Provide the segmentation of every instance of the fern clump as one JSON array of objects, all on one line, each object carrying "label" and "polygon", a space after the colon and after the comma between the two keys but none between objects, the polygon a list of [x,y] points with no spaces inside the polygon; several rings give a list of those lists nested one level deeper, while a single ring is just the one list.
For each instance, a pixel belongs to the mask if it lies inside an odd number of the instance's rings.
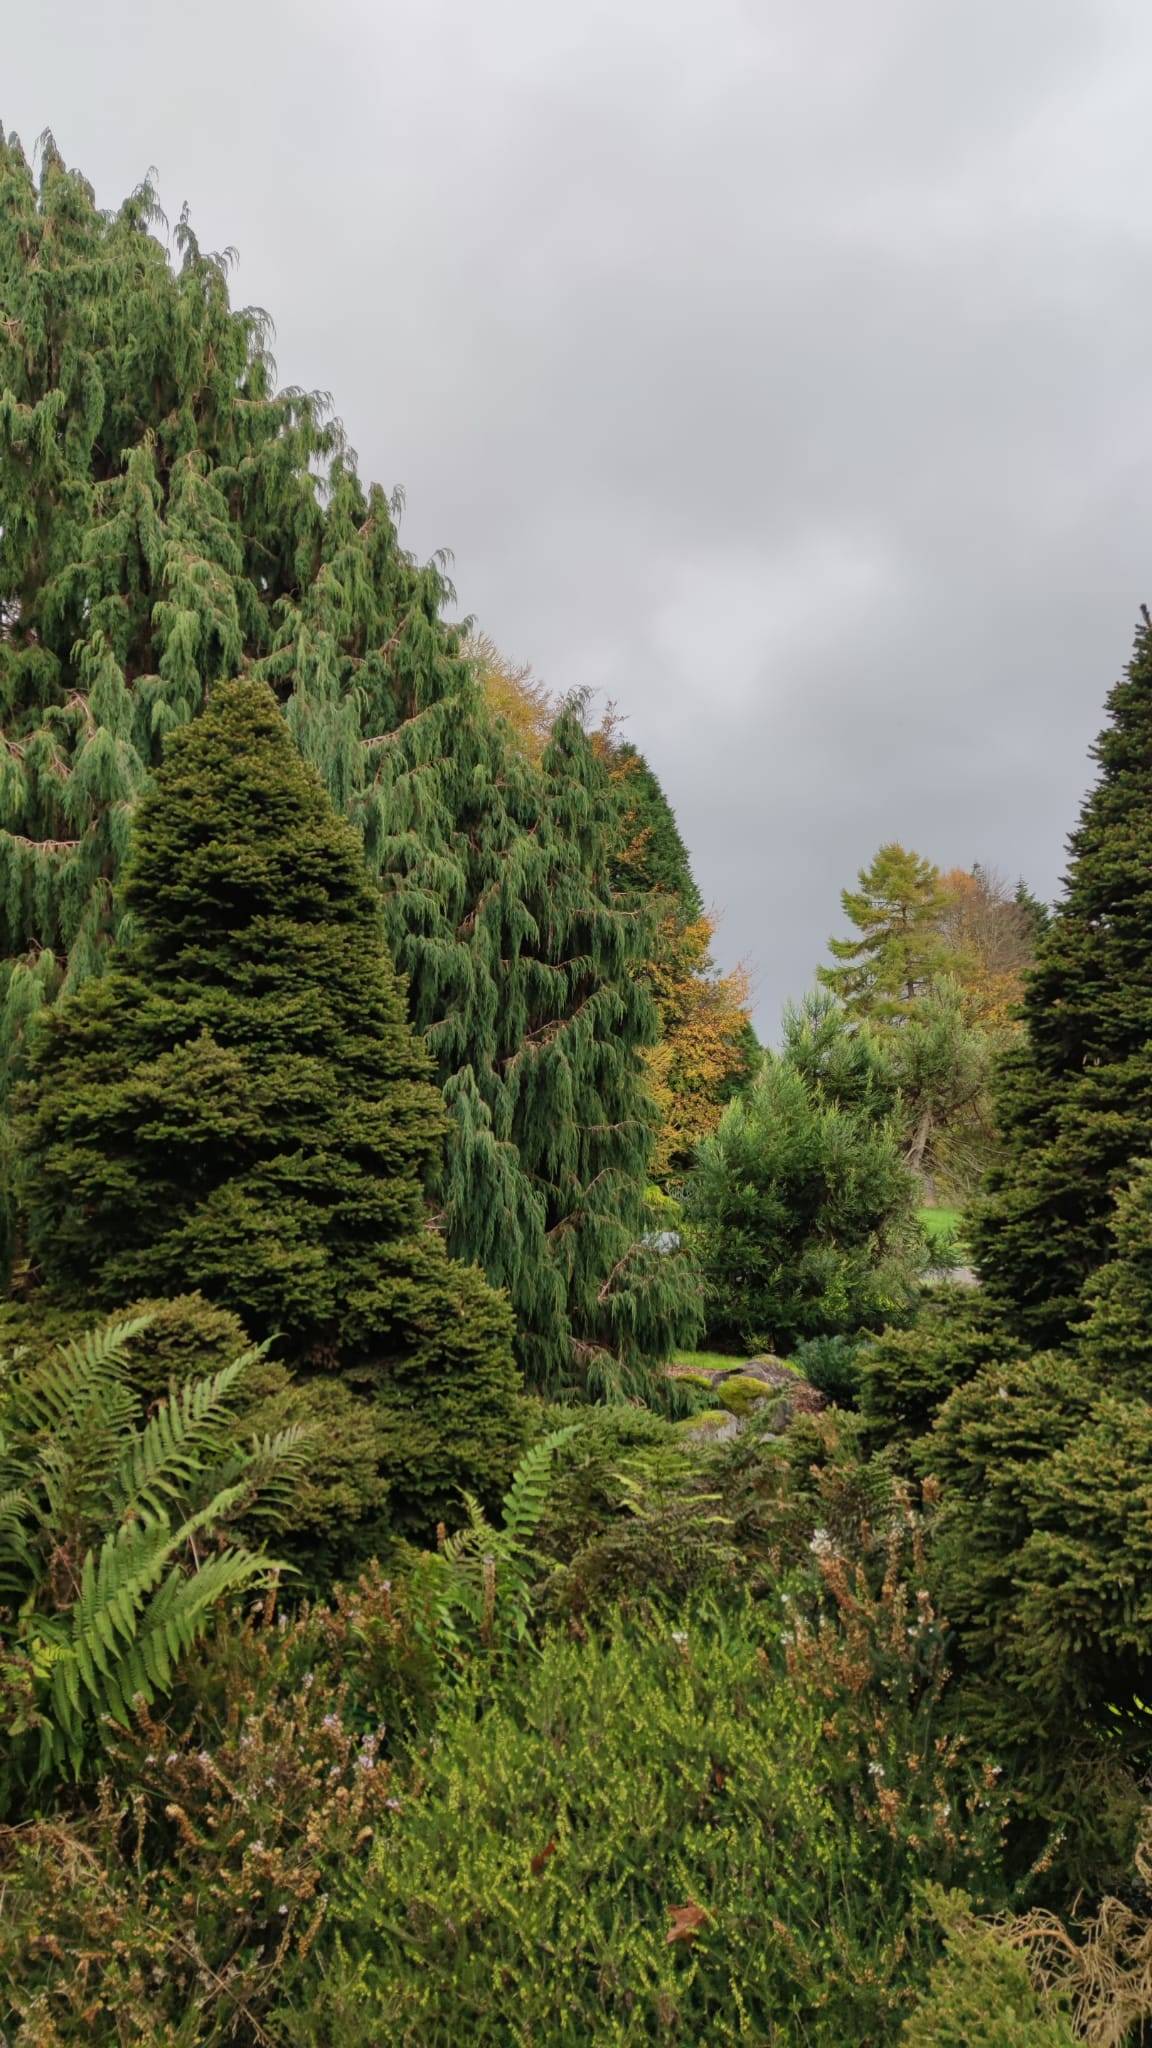
[{"label": "fern clump", "polygon": [[219,1606],[266,1582],[277,1567],[237,1533],[238,1527],[282,1517],[309,1456],[307,1437],[299,1428],[245,1441],[237,1419],[245,1381],[257,1354],[248,1351],[213,1373],[183,1381],[142,1420],[132,1378],[132,1350],[146,1328],[139,1320],[109,1324],[61,1347],[55,1356],[28,1373],[9,1372],[0,1391],[0,1610],[5,1620],[0,1702],[10,1740],[4,1793],[22,1780],[81,1774],[92,1764],[109,1722],[127,1727],[137,1700],[149,1703],[170,1690],[181,1662],[208,1629]]}]

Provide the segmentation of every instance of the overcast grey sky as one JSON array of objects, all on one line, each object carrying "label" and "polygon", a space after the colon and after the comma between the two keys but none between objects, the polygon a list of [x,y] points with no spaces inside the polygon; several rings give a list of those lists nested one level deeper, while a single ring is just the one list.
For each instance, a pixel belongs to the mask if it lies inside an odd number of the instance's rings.
[{"label": "overcast grey sky", "polygon": [[1140,600],[1152,597],[1152,13],[1146,0],[563,0],[197,0],[42,0],[5,21],[0,116],[30,144],[45,125],[110,206],[154,163],[170,217],[187,197],[203,243],[239,246],[237,295],[272,312],[282,377],[331,390],[367,475],[406,487],[405,542],[419,554],[450,545],[462,609],[556,689],[586,683],[616,700],[674,803],[705,895],[722,914],[720,955],[753,967],[765,1031],[784,996],[803,991],[839,918],[838,890],[884,838],[898,837],[946,865],[982,860],[1054,894],[1105,691],[1126,658]]}]

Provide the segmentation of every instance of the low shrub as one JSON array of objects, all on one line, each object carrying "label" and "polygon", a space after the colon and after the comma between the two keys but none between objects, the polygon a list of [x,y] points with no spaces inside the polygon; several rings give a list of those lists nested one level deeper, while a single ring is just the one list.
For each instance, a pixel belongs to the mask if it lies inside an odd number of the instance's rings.
[{"label": "low shrub", "polygon": [[796,1371],[832,1402],[842,1407],[856,1407],[859,1389],[858,1357],[864,1340],[859,1336],[834,1335],[809,1338],[794,1346],[789,1362]]},{"label": "low shrub", "polygon": [[[1000,1817],[995,1794],[935,1727],[936,1691],[924,1668],[937,1659],[935,1622],[889,1587],[890,1613],[846,1636],[835,1620],[805,1637],[784,1626],[783,1611],[730,1600],[720,1612],[690,1611],[679,1628],[617,1624],[608,1635],[555,1633],[511,1674],[495,1701],[462,1695],[446,1715],[360,1874],[354,1872],[339,1901],[340,1954],[309,2006],[283,2005],[277,2017],[285,2043],[376,2043],[574,2048],[589,2043],[773,2041],[819,2048],[890,2041],[928,1964],[934,1938],[917,1923],[912,1900],[921,1879],[970,1883],[995,1896]],[[890,1660],[882,1693],[867,1662],[870,1627]]]},{"label": "low shrub", "polygon": [[1072,2048],[1084,2037],[1074,2033],[1065,2011],[1053,2001],[1043,2000],[1033,1983],[1023,1954],[997,1929],[960,1912],[953,1901],[945,1955],[933,1967],[929,1988],[901,2033],[901,2048]]},{"label": "low shrub", "polygon": [[439,1665],[400,1588],[372,1571],[325,1602],[277,1619],[267,1596],[244,1623],[227,1626],[206,1646],[162,1719],[139,1709],[136,1727],[113,1740],[95,1806],[83,1816],[43,1818],[0,1832],[0,2029],[19,2024],[18,2040],[35,2048],[73,2042],[160,2048],[268,2047],[271,2014],[283,1999],[311,1999],[329,1949],[331,1902],[357,1863],[362,1863],[399,1790],[387,1752],[431,1727]]},{"label": "low shrub", "polygon": [[927,1297],[916,1321],[910,1328],[888,1329],[862,1345],[855,1362],[859,1385],[858,1404],[873,1443],[901,1446],[905,1455],[930,1426],[935,1413],[956,1388],[972,1380],[982,1369],[1021,1357],[1022,1345],[1005,1332],[1000,1321],[979,1293],[945,1288]]}]

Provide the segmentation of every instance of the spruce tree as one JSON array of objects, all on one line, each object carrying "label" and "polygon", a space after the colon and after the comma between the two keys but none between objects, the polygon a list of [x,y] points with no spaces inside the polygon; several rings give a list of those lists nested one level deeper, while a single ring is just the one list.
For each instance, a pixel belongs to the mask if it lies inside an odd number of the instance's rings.
[{"label": "spruce tree", "polygon": [[1081,1314],[1084,1287],[1113,1250],[1110,1230],[1117,1193],[1140,1157],[1152,1151],[1152,866],[1152,628],[1144,618],[1127,671],[1108,699],[1109,721],[1093,752],[1101,770],[1072,838],[1064,895],[1039,941],[1024,1000],[1025,1034],[1005,1056],[998,1106],[1006,1151],[973,1224],[973,1239],[985,1286],[1011,1328],[1040,1346],[1064,1343]]},{"label": "spruce tree", "polygon": [[239,1316],[256,1337],[274,1337],[304,1374],[341,1373],[373,1409],[390,1412],[402,1508],[429,1528],[464,1483],[491,1493],[506,1470],[516,1437],[508,1310],[475,1272],[452,1264],[426,1218],[422,1183],[441,1147],[446,1122],[384,943],[382,915],[355,830],[337,817],[318,777],[301,760],[269,689],[251,679],[216,685],[203,714],[171,739],[153,789],[139,804],[123,894],[132,929],[109,971],[57,1005],[37,1030],[17,1136],[31,1256],[53,1295],[111,1307],[137,1295],[173,1295],[191,1287]]},{"label": "spruce tree", "polygon": [[903,1164],[894,1130],[869,1107],[846,1107],[787,1056],[767,1056],[753,1084],[725,1110],[716,1134],[701,1146],[685,1199],[705,1283],[708,1334],[724,1346],[786,1351],[803,1338],[876,1330],[908,1311],[915,1297],[917,1242],[913,1181]]}]

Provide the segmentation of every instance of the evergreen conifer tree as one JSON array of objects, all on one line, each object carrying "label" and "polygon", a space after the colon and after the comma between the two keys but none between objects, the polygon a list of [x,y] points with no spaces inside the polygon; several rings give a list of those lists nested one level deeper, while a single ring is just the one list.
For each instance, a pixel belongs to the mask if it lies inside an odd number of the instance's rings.
[{"label": "evergreen conifer tree", "polygon": [[724,1345],[788,1350],[798,1339],[876,1329],[907,1312],[915,1296],[917,1244],[913,1179],[903,1166],[894,1129],[868,1107],[847,1107],[787,1055],[768,1057],[745,1095],[728,1105],[716,1133],[701,1146],[686,1199],[707,1291],[707,1324],[710,1336]]},{"label": "evergreen conifer tree", "polygon": [[1094,750],[1100,773],[1072,837],[1064,896],[1039,940],[1024,999],[1025,1034],[1005,1055],[998,1106],[1005,1153],[974,1222],[973,1238],[987,1293],[1000,1307],[1009,1326],[1039,1346],[1063,1343],[1082,1313],[1083,1289],[1112,1251],[1111,1225],[1116,1197],[1137,1159],[1152,1151],[1152,867],[1152,627],[1144,619],[1127,672],[1109,694],[1109,721]]},{"label": "evergreen conifer tree", "polygon": [[613,884],[625,904],[649,913],[648,977],[659,1018],[660,1040],[648,1055],[649,1078],[661,1117],[654,1169],[658,1181],[678,1180],[690,1168],[697,1145],[715,1130],[725,1104],[746,1085],[758,1068],[762,1052],[749,1014],[751,988],[743,966],[722,976],[711,957],[716,924],[705,908],[672,805],[648,762],[631,743],[617,741],[611,713],[594,738],[607,765],[616,808],[616,847],[612,864]]},{"label": "evergreen conifer tree", "polygon": [[550,770],[539,769],[485,694],[485,659],[442,614],[452,594],[439,561],[419,566],[399,546],[392,502],[363,484],[323,398],[276,388],[265,317],[229,306],[226,258],[202,253],[185,218],[177,229],[178,269],[153,233],[157,203],[148,185],[111,216],[48,144],[37,186],[14,140],[0,147],[0,295],[12,316],[0,330],[0,658],[0,1079],[19,1076],[29,1016],[97,971],[120,916],[115,886],[135,804],[154,771],[166,735],[197,712],[215,682],[245,667],[271,684],[301,751],[358,829],[383,891],[389,936],[411,981],[411,1017],[426,1038],[451,1111],[443,1216],[452,1249],[478,1259],[515,1300],[525,1363],[540,1383],[616,1383],[642,1373],[691,1329],[690,1287],[675,1260],[653,1261],[642,1205],[651,1133],[641,1050],[653,1031],[650,1002],[636,985],[640,918],[614,898],[602,814],[566,841],[564,749],[575,764],[589,744],[569,723]]},{"label": "evergreen conifer tree", "polygon": [[657,894],[673,907],[685,925],[701,917],[704,907],[673,807],[650,764],[632,743],[617,741],[608,729],[601,736],[620,816],[619,842],[613,866],[616,885],[622,895],[645,899]]},{"label": "evergreen conifer tree", "polygon": [[401,1507],[429,1527],[463,1483],[491,1492],[505,1474],[517,1437],[508,1311],[475,1271],[453,1265],[427,1223],[422,1185],[443,1141],[445,1118],[385,947],[379,898],[366,873],[358,834],[336,815],[318,777],[301,760],[269,689],[248,679],[215,686],[205,712],[171,739],[154,787],[139,803],[123,895],[133,928],[109,971],[57,1005],[37,1030],[18,1134],[30,1253],[57,1297],[113,1306],[137,1294],[171,1295],[191,1287],[240,1316],[253,1335],[276,1338],[303,1373],[339,1372],[366,1397],[366,1429],[390,1412]]},{"label": "evergreen conifer tree", "polygon": [[938,925],[948,900],[939,871],[932,862],[894,842],[881,846],[869,868],[859,871],[857,889],[842,891],[842,908],[860,937],[828,941],[838,965],[819,969],[818,980],[840,998],[851,1017],[901,1017],[937,974],[947,972],[952,961]]},{"label": "evergreen conifer tree", "polygon": [[442,1191],[446,1238],[454,1255],[478,1262],[512,1297],[524,1370],[535,1386],[610,1392],[645,1385],[648,1367],[691,1337],[698,1320],[691,1272],[656,1247],[644,1199],[655,1128],[642,1055],[659,1028],[644,974],[650,923],[642,907],[622,905],[611,886],[615,815],[607,776],[584,728],[578,702],[561,709],[538,768],[507,744],[476,686],[466,685],[409,718],[380,752],[377,779],[364,813],[368,854],[381,871],[394,953],[408,980],[411,1011],[435,1058],[452,1124]]}]

